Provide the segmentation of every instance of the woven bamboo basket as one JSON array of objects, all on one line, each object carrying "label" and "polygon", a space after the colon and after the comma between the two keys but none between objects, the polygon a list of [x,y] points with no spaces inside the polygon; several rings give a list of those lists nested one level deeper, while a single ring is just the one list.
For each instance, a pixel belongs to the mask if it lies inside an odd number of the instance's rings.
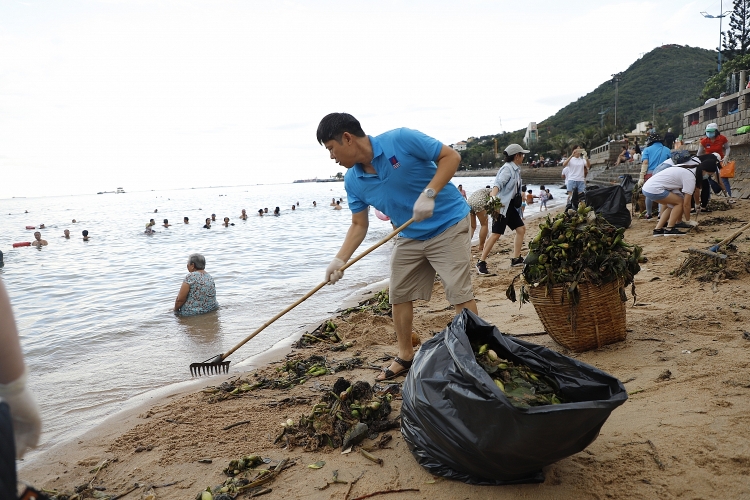
[{"label": "woven bamboo basket", "polygon": [[530,287],[529,292],[530,299],[548,334],[559,344],[575,352],[581,352],[625,340],[626,336],[626,308],[619,291],[623,284],[621,279],[600,286],[584,283],[579,284],[580,299],[578,305],[572,306],[567,296],[567,286],[563,285],[554,286],[549,294],[544,286]]}]

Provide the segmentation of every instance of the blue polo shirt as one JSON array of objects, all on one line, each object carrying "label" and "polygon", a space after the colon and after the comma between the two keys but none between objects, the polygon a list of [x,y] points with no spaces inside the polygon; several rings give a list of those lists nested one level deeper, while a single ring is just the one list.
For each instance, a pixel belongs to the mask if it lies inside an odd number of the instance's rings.
[{"label": "blue polo shirt", "polygon": [[642,156],[642,160],[649,160],[647,173],[653,174],[654,169],[671,157],[671,150],[658,141],[643,150]]},{"label": "blue polo shirt", "polygon": [[[372,165],[377,173],[373,174],[366,173],[361,164],[356,164],[346,172],[344,179],[348,205],[353,213],[358,213],[372,206],[389,216],[396,226],[400,226],[412,217],[414,203],[435,175],[437,168],[435,162],[442,148],[441,142],[418,131],[406,128],[401,128],[386,132],[376,137],[368,136],[373,150]],[[400,236],[412,239],[425,240],[435,237],[465,217],[470,208],[459,191],[450,183],[436,195],[433,217],[414,223],[401,232]]]}]

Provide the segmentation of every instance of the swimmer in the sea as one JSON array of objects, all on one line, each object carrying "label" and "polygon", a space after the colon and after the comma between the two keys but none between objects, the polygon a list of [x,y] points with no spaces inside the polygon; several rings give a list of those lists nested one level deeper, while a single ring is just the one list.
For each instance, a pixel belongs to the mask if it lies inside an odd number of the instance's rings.
[{"label": "swimmer in the sea", "polygon": [[188,217],[184,217],[183,220],[184,224],[189,224],[189,219]]},{"label": "swimmer in the sea", "polygon": [[65,235],[61,236],[67,239],[70,239],[70,231],[67,229],[64,230],[64,234]]},{"label": "swimmer in the sea", "polygon": [[274,211],[273,214],[273,215],[278,216],[280,216],[280,207],[277,206]]},{"label": "swimmer in the sea", "polygon": [[259,209],[258,211],[258,215],[262,217],[264,213],[263,210],[264,209]]},{"label": "swimmer in the sea", "polygon": [[342,210],[343,208],[340,204],[340,202],[338,201],[336,201],[336,206],[335,204],[334,210]]},{"label": "swimmer in the sea", "polygon": [[35,240],[31,242],[32,246],[34,246],[39,247],[48,245],[47,241],[42,239],[41,237],[41,233],[38,231],[34,233]]},{"label": "swimmer in the sea", "polygon": [[229,217],[224,217],[223,222],[223,226],[225,227],[234,226],[234,223],[230,223],[230,221]]},{"label": "swimmer in the sea", "polygon": [[82,233],[83,239],[82,237],[83,241],[89,241],[89,233],[87,230],[83,230]]},{"label": "swimmer in the sea", "polygon": [[168,219],[164,219],[163,222],[163,227],[165,227],[166,228],[171,226],[171,224],[169,224]]},{"label": "swimmer in the sea", "polygon": [[329,206],[334,206],[335,208],[336,204],[336,199],[334,198],[332,198],[332,201]]},{"label": "swimmer in the sea", "polygon": [[216,221],[216,214],[211,214],[211,221]]},{"label": "swimmer in the sea", "polygon": [[206,218],[205,220],[205,224],[202,228],[209,229],[211,228],[211,218]]},{"label": "swimmer in the sea", "polygon": [[241,220],[245,220],[249,217],[248,216],[245,209],[242,209],[242,213],[241,213],[240,218]]}]

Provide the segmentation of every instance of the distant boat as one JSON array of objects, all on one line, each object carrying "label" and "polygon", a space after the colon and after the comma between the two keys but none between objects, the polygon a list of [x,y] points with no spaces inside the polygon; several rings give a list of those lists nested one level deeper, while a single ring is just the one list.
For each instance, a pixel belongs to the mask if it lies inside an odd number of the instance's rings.
[{"label": "distant boat", "polygon": [[293,183],[305,183],[318,182],[320,181],[316,178],[311,178],[313,179],[306,179],[294,180]]},{"label": "distant boat", "polygon": [[117,194],[124,194],[125,192],[122,187],[118,187],[116,191]]}]

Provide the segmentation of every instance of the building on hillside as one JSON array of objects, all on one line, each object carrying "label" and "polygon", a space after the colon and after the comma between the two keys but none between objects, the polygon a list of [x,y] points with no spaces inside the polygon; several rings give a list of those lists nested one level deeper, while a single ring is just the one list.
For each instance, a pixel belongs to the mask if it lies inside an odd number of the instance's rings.
[{"label": "building on hillside", "polygon": [[524,144],[528,147],[537,144],[538,140],[538,131],[536,122],[530,122],[527,127],[526,132],[523,139]]},{"label": "building on hillside", "polygon": [[456,151],[465,151],[467,148],[467,143],[464,141],[460,141],[450,146]]}]

